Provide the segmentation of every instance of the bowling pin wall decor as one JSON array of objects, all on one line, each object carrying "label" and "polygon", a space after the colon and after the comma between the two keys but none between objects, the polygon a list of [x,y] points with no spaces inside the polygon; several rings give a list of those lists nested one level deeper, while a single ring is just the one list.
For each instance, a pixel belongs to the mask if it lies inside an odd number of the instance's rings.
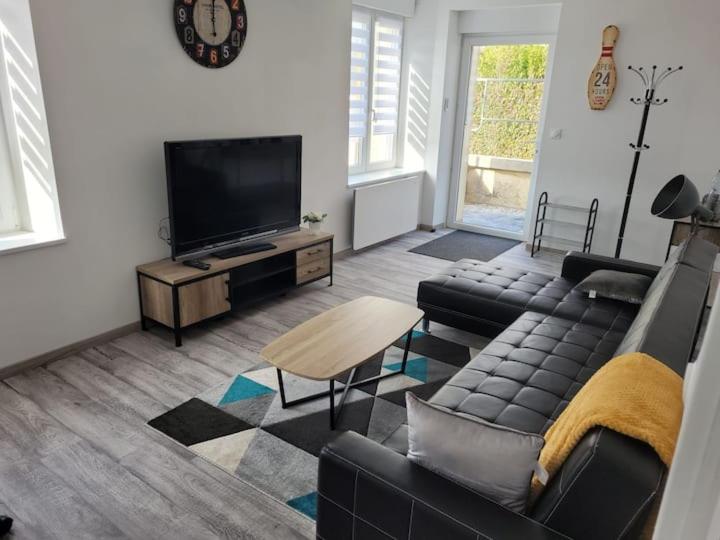
[{"label": "bowling pin wall decor", "polygon": [[609,25],[603,30],[601,55],[590,75],[588,82],[588,98],[591,109],[596,110],[604,110],[610,102],[615,89],[617,78],[615,62],[613,56],[613,51],[619,35],[619,28],[613,25]]}]

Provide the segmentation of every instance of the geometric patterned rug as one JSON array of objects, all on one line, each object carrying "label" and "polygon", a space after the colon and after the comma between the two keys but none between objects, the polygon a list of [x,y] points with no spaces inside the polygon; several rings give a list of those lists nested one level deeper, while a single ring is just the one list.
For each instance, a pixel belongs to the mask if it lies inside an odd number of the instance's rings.
[{"label": "geometric patterned rug", "polygon": [[[349,390],[336,431],[329,430],[329,398],[325,397],[285,409],[281,405],[275,368],[265,364],[238,375],[148,422],[150,426],[175,440],[200,456],[314,520],[316,516],[316,492],[318,457],[323,446],[344,430],[352,430],[379,442],[383,441],[406,421],[405,392],[410,390],[423,399],[428,399],[451,377],[468,362],[475,351],[468,347],[414,330],[405,374]],[[404,337],[387,350],[357,370],[356,380],[375,375],[400,371],[405,341]],[[288,400],[328,389],[328,383],[303,379],[288,373],[283,373],[284,385]]]}]

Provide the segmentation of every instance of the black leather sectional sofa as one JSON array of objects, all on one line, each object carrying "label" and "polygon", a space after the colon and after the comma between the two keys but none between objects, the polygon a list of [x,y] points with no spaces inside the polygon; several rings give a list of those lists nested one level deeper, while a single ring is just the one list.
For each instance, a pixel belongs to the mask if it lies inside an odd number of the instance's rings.
[{"label": "black leather sectional sofa", "polygon": [[[445,408],[518,429],[543,435],[590,376],[614,356],[635,350],[651,354],[683,376],[692,354],[704,311],[717,247],[694,237],[677,249],[662,267],[578,253],[569,253],[564,260],[561,278],[505,268],[489,263],[463,259],[440,274],[419,283],[418,304],[428,319],[486,335],[496,335],[495,339],[435,394],[430,401]],[[325,540],[390,538],[525,539],[567,538],[586,539],[636,538],[640,533],[661,489],[666,469],[650,446],[602,427],[587,433],[526,515],[518,515],[470,490],[407,460],[407,426],[403,426],[381,445],[350,431],[341,435],[322,451],[319,468],[317,536]],[[654,279],[641,307],[603,299],[590,299],[573,288],[579,281],[597,269],[612,269],[649,275]]]}]

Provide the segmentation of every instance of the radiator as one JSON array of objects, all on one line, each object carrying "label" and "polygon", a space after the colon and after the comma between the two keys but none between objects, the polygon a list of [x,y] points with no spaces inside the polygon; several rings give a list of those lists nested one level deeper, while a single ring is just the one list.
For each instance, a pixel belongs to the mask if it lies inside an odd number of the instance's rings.
[{"label": "radiator", "polygon": [[359,250],[417,229],[418,223],[422,181],[422,175],[414,175],[364,187],[360,187],[354,190],[354,209],[353,250]]}]

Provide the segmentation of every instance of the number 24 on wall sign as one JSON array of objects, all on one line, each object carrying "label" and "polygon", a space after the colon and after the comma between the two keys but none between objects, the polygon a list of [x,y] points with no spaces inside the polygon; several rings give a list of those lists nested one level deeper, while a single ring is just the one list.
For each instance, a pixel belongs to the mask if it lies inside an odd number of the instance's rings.
[{"label": "number 24 on wall sign", "polygon": [[590,75],[588,82],[588,98],[591,109],[596,110],[604,110],[610,102],[616,85],[617,77],[615,62],[613,57],[613,53],[615,45],[619,36],[619,30],[616,26],[610,25],[603,30],[602,45],[601,55]]}]

